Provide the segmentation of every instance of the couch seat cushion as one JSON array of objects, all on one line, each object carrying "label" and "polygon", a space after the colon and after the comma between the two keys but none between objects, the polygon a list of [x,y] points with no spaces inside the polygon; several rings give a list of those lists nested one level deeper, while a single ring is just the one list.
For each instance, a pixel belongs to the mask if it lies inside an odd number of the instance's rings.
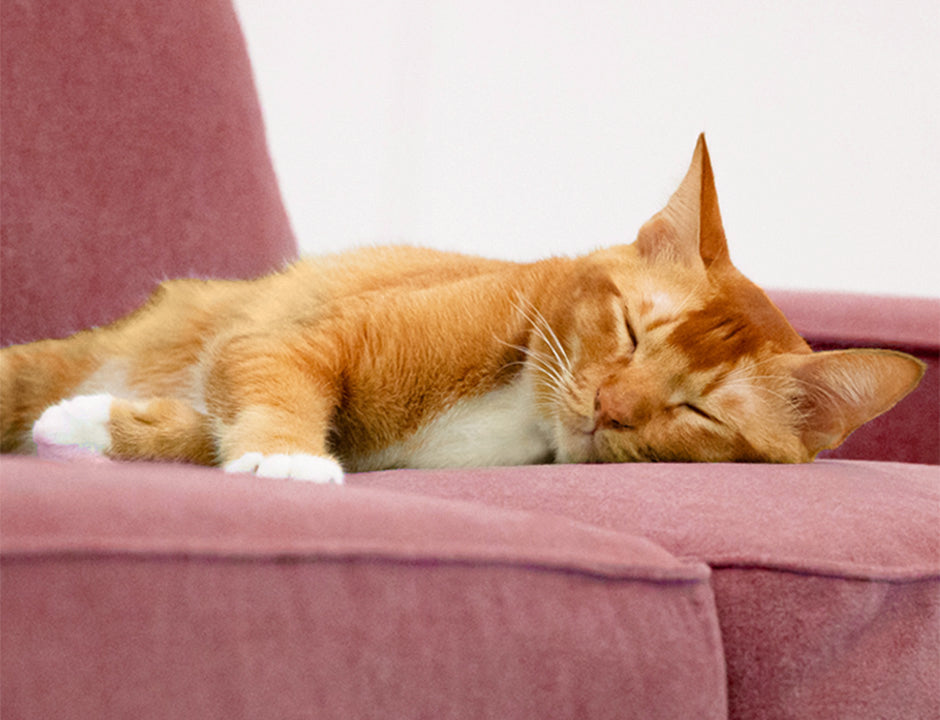
[{"label": "couch seat cushion", "polygon": [[231,476],[201,468],[139,464],[56,464],[29,458],[2,458],[2,671],[4,711],[19,718],[202,717],[664,718],[726,718],[724,657],[706,565],[678,559],[645,538],[549,515],[364,487],[333,487]]},{"label": "couch seat cushion", "polygon": [[935,718],[940,716],[940,555],[940,471],[936,466],[833,460],[797,466],[731,464],[554,466],[518,469],[483,469],[470,472],[398,471],[352,476],[350,484],[483,502],[495,506],[558,514],[600,527],[649,538],[679,557],[710,563],[727,659],[731,718]]}]

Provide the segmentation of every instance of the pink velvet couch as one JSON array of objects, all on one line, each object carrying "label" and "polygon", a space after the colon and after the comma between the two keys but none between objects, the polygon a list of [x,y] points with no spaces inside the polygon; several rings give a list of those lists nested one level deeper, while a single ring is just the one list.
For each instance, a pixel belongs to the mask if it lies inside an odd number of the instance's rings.
[{"label": "pink velvet couch", "polygon": [[[802,466],[724,465],[548,466],[467,471],[399,471],[354,475],[340,488],[229,476],[212,469],[160,464],[60,464],[9,455],[0,459],[0,709],[4,720],[134,718],[664,718],[923,719],[940,717],[940,423],[938,412],[940,301],[785,292],[775,298],[816,347],[871,345],[904,349],[927,361],[929,370],[918,391],[822,461]],[[297,253],[271,168],[244,45],[232,7],[223,0],[10,1],[2,6],[2,342],[20,342],[106,322],[137,304],[160,278],[177,275],[249,277],[279,266]]]}]

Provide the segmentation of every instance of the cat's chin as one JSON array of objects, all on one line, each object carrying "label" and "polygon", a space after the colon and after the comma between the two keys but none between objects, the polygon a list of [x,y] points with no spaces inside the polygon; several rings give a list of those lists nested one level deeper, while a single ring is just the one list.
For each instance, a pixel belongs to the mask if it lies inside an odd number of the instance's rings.
[{"label": "cat's chin", "polygon": [[615,431],[594,427],[587,429],[579,428],[577,423],[569,423],[566,428],[564,423],[559,422],[557,440],[556,462],[577,464],[590,463],[629,462],[643,457],[638,451],[632,449],[631,438],[621,431]]},{"label": "cat's chin", "polygon": [[602,461],[598,450],[596,433],[594,429],[586,430],[568,427],[563,423],[559,423],[557,442],[556,461],[562,463],[589,463]]}]

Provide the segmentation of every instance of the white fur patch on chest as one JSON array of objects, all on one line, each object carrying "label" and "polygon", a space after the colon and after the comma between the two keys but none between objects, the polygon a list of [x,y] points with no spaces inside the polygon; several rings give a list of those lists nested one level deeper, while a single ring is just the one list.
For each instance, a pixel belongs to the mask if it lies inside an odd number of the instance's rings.
[{"label": "white fur patch on chest", "polygon": [[502,466],[551,462],[553,449],[547,424],[536,412],[534,392],[531,379],[523,375],[510,384],[483,395],[458,401],[455,405],[434,417],[409,438],[366,457],[352,458],[350,464],[358,471],[396,467],[427,468]]}]

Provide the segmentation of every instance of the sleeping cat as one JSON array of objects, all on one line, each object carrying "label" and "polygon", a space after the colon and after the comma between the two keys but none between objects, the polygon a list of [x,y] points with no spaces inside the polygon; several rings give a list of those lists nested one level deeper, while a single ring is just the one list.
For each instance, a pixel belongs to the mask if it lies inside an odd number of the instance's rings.
[{"label": "sleeping cat", "polygon": [[839,444],[858,426],[890,408],[916,386],[925,368],[918,360],[898,352],[866,349],[814,354],[759,288],[743,277],[730,263],[705,138],[700,136],[689,171],[666,207],[642,227],[635,242],[572,259],[559,258],[520,264],[406,247],[374,248],[302,261],[282,272],[252,281],[177,280],[162,284],[143,308],[104,328],[0,350],[0,423],[3,451],[29,451],[36,444],[81,448],[116,459],[187,461],[265,476],[340,483],[345,472],[401,467],[481,466],[557,462],[691,461],[804,462]]}]

